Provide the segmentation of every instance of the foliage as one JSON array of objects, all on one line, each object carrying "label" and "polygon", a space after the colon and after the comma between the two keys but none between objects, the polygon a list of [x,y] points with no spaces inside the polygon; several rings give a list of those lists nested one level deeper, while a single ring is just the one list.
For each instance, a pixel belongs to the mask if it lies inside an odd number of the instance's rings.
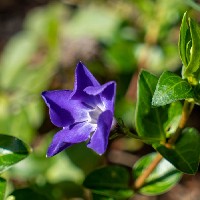
[{"label": "foliage", "polygon": [[[64,1],[50,3],[32,10],[27,14],[21,31],[11,37],[1,53],[0,70],[0,133],[0,173],[0,199],[44,199],[59,200],[76,198],[102,200],[128,199],[139,193],[146,195],[158,195],[166,192],[176,185],[184,173],[193,175],[197,173],[200,159],[200,141],[199,130],[193,127],[188,127],[186,123],[195,105],[199,105],[200,101],[199,89],[200,70],[199,66],[200,30],[199,24],[188,16],[199,17],[199,5],[193,1],[182,0],[158,1],[147,0],[135,1],[94,1],[85,0],[81,1]],[[101,84],[116,79],[117,87],[115,114],[116,120],[120,119],[116,128],[111,133],[112,138],[125,136],[125,140],[116,147],[134,151],[139,150],[144,142],[149,145],[164,158],[156,166],[140,187],[136,188],[135,183],[157,156],[153,152],[140,158],[132,166],[122,163],[105,166],[105,161],[109,159],[109,153],[115,140],[111,140],[107,153],[101,157],[86,148],[84,144],[78,144],[51,158],[45,158],[46,150],[56,130],[51,126],[47,111],[43,103],[40,95],[42,91],[50,89],[73,89],[74,65],[80,60],[84,62]],[[131,88],[132,81],[138,82],[137,95],[136,94],[136,87]],[[132,79],[132,75],[136,75],[140,71],[139,78]],[[89,196],[86,188],[92,192]],[[31,151],[30,145],[34,151],[28,156]],[[180,27],[180,33],[178,42],[178,33]]]}]

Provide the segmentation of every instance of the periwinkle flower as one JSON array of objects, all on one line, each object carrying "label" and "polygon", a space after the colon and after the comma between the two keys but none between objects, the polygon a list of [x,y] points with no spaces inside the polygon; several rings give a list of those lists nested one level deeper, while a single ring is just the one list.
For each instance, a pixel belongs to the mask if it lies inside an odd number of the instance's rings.
[{"label": "periwinkle flower", "polygon": [[50,118],[52,123],[58,127],[62,127],[62,130],[56,133],[49,147],[47,152],[47,156],[50,157],[75,144],[87,141],[87,147],[91,148],[97,153],[101,155],[105,152],[108,144],[108,140],[110,131],[114,118],[114,103],[115,99],[116,83],[112,81],[101,85],[99,83],[85,66],[80,62],[79,62],[76,69],[75,75],[75,79],[74,90],[66,90],[44,91],[42,94],[43,99],[49,108]]}]

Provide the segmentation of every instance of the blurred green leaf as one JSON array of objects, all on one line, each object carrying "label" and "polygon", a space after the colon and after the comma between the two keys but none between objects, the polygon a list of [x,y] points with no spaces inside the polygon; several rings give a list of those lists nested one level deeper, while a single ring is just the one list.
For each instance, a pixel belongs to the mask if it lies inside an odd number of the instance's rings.
[{"label": "blurred green leaf", "polygon": [[65,28],[65,32],[68,37],[81,37],[85,36],[99,39],[106,40],[112,39],[113,34],[114,34],[118,27],[121,21],[120,17],[119,17],[115,11],[114,13],[112,9],[111,11],[111,8],[100,5],[90,4],[92,5],[89,5],[83,9],[78,10],[68,23],[67,23]]},{"label": "blurred green leaf", "polygon": [[1,87],[6,88],[12,86],[15,80],[22,69],[27,65],[31,58],[33,53],[35,52],[37,47],[37,43],[32,35],[26,32],[21,32],[11,39],[5,48],[2,55],[1,56],[1,64],[0,83]]},{"label": "blurred green leaf", "polygon": [[35,184],[33,188],[37,191],[38,191],[42,194],[43,194],[47,195],[50,200],[54,200],[75,199],[83,199],[84,195],[84,190],[82,186],[81,187],[81,183],[79,184],[76,183],[72,181],[60,181],[60,182],[53,184],[51,184],[47,182],[44,184],[40,184],[36,185]]},{"label": "blurred green leaf", "polygon": [[[114,69],[111,70],[113,70],[122,73],[130,72],[132,73],[134,69],[135,71],[136,61],[136,57],[135,59],[133,48],[134,50],[134,43],[130,41],[123,40],[115,42],[109,47],[104,50],[105,55],[105,58],[107,61],[109,67]],[[126,49],[126,51],[123,50]]]},{"label": "blurred green leaf", "polygon": [[1,62],[0,85],[1,90],[0,99],[0,132],[5,132],[20,138],[27,143],[31,143],[36,133],[36,129],[41,125],[44,116],[43,103],[39,94],[48,87],[51,81],[59,60],[58,52],[59,52],[58,48],[60,24],[60,15],[63,10],[63,6],[60,4],[54,4],[35,9],[29,12],[25,20],[25,25],[24,29],[10,39],[1,55]]},{"label": "blurred green leaf", "polygon": [[192,8],[198,10],[196,11],[200,11],[200,6],[198,2],[195,2],[195,0],[184,0],[185,3],[192,7]]},{"label": "blurred green leaf", "polygon": [[[65,152],[73,164],[82,170],[83,170],[84,173],[87,174],[89,173],[96,168],[101,161],[102,157],[101,157],[92,151],[88,148],[86,146],[84,143],[82,143],[74,145],[65,151]],[[90,162],[87,162],[89,161],[85,158],[90,158]],[[77,156],[78,155],[80,156]]]},{"label": "blurred green leaf", "polygon": [[[18,164],[12,168],[9,172],[10,174],[18,179],[27,180],[32,181],[30,180],[36,179],[44,181],[44,180],[49,182],[50,184],[55,185],[59,183],[59,182],[70,181],[77,183],[81,183],[82,182],[84,178],[84,174],[82,170],[72,163],[72,162],[67,155],[63,152],[54,157],[46,159],[45,154],[49,143],[51,138],[45,137],[41,142],[40,146],[39,146],[35,149],[34,153],[29,156],[29,157]],[[75,155],[78,157],[80,156]]]},{"label": "blurred green leaf", "polygon": [[[25,26],[24,26],[26,29],[31,31],[31,33],[44,42],[48,44],[50,48],[54,48],[56,47],[58,43],[61,20],[60,20],[64,10],[63,8],[62,4],[56,3],[52,4],[50,4],[45,7],[41,7],[34,9],[30,12],[29,12],[25,22]],[[65,9],[66,12],[68,10],[66,9]]]},{"label": "blurred green leaf", "polygon": [[132,190],[130,188],[129,190],[125,189],[121,190],[123,189],[113,190],[106,190],[100,189],[102,190],[92,190],[93,193],[97,195],[97,197],[104,200],[104,199],[108,200],[107,199],[111,200],[109,199],[119,200],[123,200],[128,198],[133,197],[134,194]]},{"label": "blurred green leaf", "polygon": [[92,193],[92,195],[93,199],[98,200],[116,200],[114,198],[108,197],[94,193]]},{"label": "blurred green leaf", "polygon": [[129,127],[133,127],[134,123],[134,117],[133,117],[135,113],[135,105],[132,101],[125,99],[127,98],[123,98],[121,99],[116,102],[115,109],[115,117],[118,118],[122,119],[125,124]]},{"label": "blurred green leaf", "polygon": [[200,137],[199,133],[196,129],[192,128],[188,128],[184,129],[182,134],[178,140],[175,145],[172,146],[172,148],[168,148],[163,145],[161,145],[156,144],[152,146],[166,159],[170,162],[179,170],[185,173],[190,174],[194,174],[197,172],[199,164],[200,156]]},{"label": "blurred green leaf", "polygon": [[25,188],[23,189],[19,189],[14,191],[11,195],[15,197],[13,198],[16,200],[28,200],[26,199],[33,200],[51,200],[44,195],[37,192],[30,188]]},{"label": "blurred green leaf", "polygon": [[164,122],[167,121],[167,109],[163,107],[156,108],[152,108],[152,107],[151,103],[153,94],[156,88],[156,85],[159,79],[155,76],[146,71],[142,71],[140,74],[138,85],[138,94],[136,108],[136,129],[139,136],[146,138],[148,138],[160,140],[165,140],[165,135]]},{"label": "blurred green leaf", "polygon": [[163,72],[158,81],[155,92],[154,92],[152,100],[152,105],[155,106],[161,106],[172,103],[172,102],[176,101],[190,98],[194,98],[194,93],[193,89],[188,82],[177,75],[171,72],[166,71],[164,72]]},{"label": "blurred green leaf", "polygon": [[6,188],[6,180],[0,177],[0,200],[4,200]]},{"label": "blurred green leaf", "polygon": [[0,134],[0,173],[1,173],[6,170],[13,165],[18,162],[22,160],[27,157],[31,150],[25,143],[18,139],[12,136],[11,136]]},{"label": "blurred green leaf", "polygon": [[90,173],[86,178],[83,184],[86,187],[92,190],[93,193],[105,196],[112,197],[117,199],[121,199],[130,197],[133,195],[133,191],[130,187],[129,185],[130,181],[130,178],[128,170],[126,168],[118,166],[108,166],[96,170]]},{"label": "blurred green leaf", "polygon": [[[144,185],[139,189],[140,194],[151,195],[158,195],[166,192],[172,188],[174,186],[175,186],[180,179],[182,175],[182,173],[174,168],[174,166],[170,164],[167,160],[163,159],[161,161],[150,175],[146,180]],[[152,162],[156,155],[156,153],[152,153],[144,156],[136,162],[133,168],[133,174],[135,179],[136,179],[142,174],[144,169]]]}]

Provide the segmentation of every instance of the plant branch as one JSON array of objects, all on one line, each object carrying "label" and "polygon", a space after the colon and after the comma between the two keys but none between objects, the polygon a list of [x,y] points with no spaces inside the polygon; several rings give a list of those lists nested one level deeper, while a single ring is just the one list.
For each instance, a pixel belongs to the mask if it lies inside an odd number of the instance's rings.
[{"label": "plant branch", "polygon": [[138,177],[135,182],[133,187],[135,188],[133,189],[138,189],[143,186],[143,183],[144,185],[146,179],[153,171],[157,166],[162,159],[163,158],[161,154],[157,153],[156,157],[154,159],[151,163],[144,171],[141,176]]},{"label": "plant branch", "polygon": [[194,106],[194,102],[190,102],[186,100],[184,102],[181,118],[179,125],[174,135],[169,139],[168,144],[172,145],[173,144],[176,142],[180,135],[182,130],[185,126],[188,119],[192,111]]},{"label": "plant branch", "polygon": [[[190,102],[186,100],[185,101],[183,107],[181,118],[179,125],[175,133],[174,134],[165,145],[167,147],[169,147],[176,142],[179,137],[181,133],[183,128],[184,128],[189,117],[192,111],[194,106],[194,102]],[[137,190],[138,189],[142,187],[144,185],[145,181],[157,166],[159,164],[163,157],[162,155],[158,153],[157,155],[151,163],[143,172],[139,177],[135,180],[133,188]]]}]

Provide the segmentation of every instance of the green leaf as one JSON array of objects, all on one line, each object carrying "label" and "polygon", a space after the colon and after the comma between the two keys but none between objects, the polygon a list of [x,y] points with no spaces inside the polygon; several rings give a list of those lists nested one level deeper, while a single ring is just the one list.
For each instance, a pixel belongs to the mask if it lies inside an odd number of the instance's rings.
[{"label": "green leaf", "polygon": [[98,5],[98,6],[93,4],[93,5],[88,6],[87,9],[80,9],[71,19],[68,23],[66,23],[65,31],[67,36],[74,37],[83,37],[85,36],[100,39],[107,40],[112,39],[113,35],[116,31],[121,21],[121,20],[118,15],[109,8],[104,6]]},{"label": "green leaf", "polygon": [[200,57],[199,58],[200,41],[200,29],[199,25],[194,21],[195,20],[189,19],[190,32],[192,40],[192,44],[190,60],[187,67],[186,67],[184,71],[184,77],[193,76],[196,71],[199,70]]},{"label": "green leaf", "polygon": [[200,136],[197,130],[193,128],[187,128],[183,130],[182,134],[176,144],[171,147],[173,148],[168,148],[163,145],[161,145],[156,144],[152,146],[166,159],[170,162],[179,170],[185,173],[191,174],[195,174],[197,172],[200,158]]},{"label": "green leaf", "polygon": [[14,37],[10,40],[2,54],[1,65],[0,83],[3,88],[7,88],[11,86],[15,80],[19,73],[24,67],[28,65],[28,63],[31,59],[31,57],[36,50],[37,46],[36,44],[35,38],[33,38],[31,34],[27,34],[26,32],[20,32]]},{"label": "green leaf", "polygon": [[186,49],[187,49],[186,47],[190,39],[190,34],[188,25],[187,12],[185,12],[182,19],[182,23],[180,29],[179,43],[178,45],[179,47],[179,51],[182,62],[185,67],[187,67],[189,61],[188,61],[187,57],[187,53]]},{"label": "green leaf", "polygon": [[180,101],[176,101],[176,102],[171,103],[168,110],[168,119],[165,123],[164,126],[166,131],[168,135],[167,136],[168,138],[171,134],[175,133],[176,129],[177,129],[181,118],[182,110],[182,105]]},{"label": "green leaf", "polygon": [[94,197],[91,199],[100,200],[114,200],[114,198],[108,197],[101,195],[97,195],[99,194],[92,193],[92,197]]},{"label": "green leaf", "polygon": [[130,178],[128,170],[126,170],[126,168],[118,166],[108,166],[96,170],[89,174],[86,178],[83,184],[86,187],[92,190],[93,193],[101,195],[115,198],[119,199],[128,198],[132,196],[133,195],[133,191],[132,190],[129,186],[130,180]]},{"label": "green leaf", "polygon": [[6,170],[14,164],[18,162],[27,157],[31,150],[30,149],[25,143],[18,139],[12,136],[11,136],[0,134],[0,173],[1,173]]},{"label": "green leaf", "polygon": [[122,189],[124,190],[118,189],[120,190],[92,190],[94,194],[100,195],[102,197],[100,198],[104,197],[103,199],[105,199],[106,196],[108,198],[109,196],[109,199],[119,199],[119,200],[123,199],[123,200],[128,198],[133,197],[133,191],[131,189],[127,190],[128,189]]},{"label": "green leaf", "polygon": [[199,67],[200,61],[199,51],[200,47],[200,28],[198,24],[193,20],[189,18],[188,19],[187,13],[185,13],[182,20],[182,23],[180,31],[179,44],[179,50],[181,59],[183,63],[183,78],[187,78],[189,82],[193,85],[197,85],[199,77],[200,71]]},{"label": "green leaf", "polygon": [[14,198],[16,200],[28,200],[26,199],[33,200],[51,200],[45,196],[46,195],[41,194],[34,190],[30,188],[23,188],[25,189],[20,189],[16,190],[11,194]]},{"label": "green leaf", "polygon": [[176,101],[190,98],[194,98],[194,93],[193,89],[188,82],[177,75],[171,72],[166,71],[164,72],[163,72],[158,81],[158,83],[152,99],[152,105],[155,106],[161,106],[172,103],[172,102]]},{"label": "green leaf", "polygon": [[167,111],[166,107],[153,108],[151,104],[153,94],[156,88],[156,86],[158,79],[157,77],[153,75],[146,71],[142,71],[139,78],[138,87],[138,94],[136,108],[136,129],[139,136],[146,138],[154,139],[159,140],[165,140],[165,132],[163,124],[167,119]]},{"label": "green leaf", "polygon": [[[180,180],[182,173],[174,168],[174,166],[170,164],[167,160],[163,159],[161,161],[147,179],[143,187],[140,188],[139,191],[141,194],[150,195],[156,195],[164,193],[171,189],[172,187],[176,185],[179,180]],[[133,170],[133,174],[135,179],[139,177],[143,172],[144,169],[152,162],[156,155],[156,153],[152,153],[147,155],[146,155],[137,161],[134,166]]]},{"label": "green leaf", "polygon": [[6,180],[2,178],[0,178],[0,200],[3,200],[5,196],[6,186]]}]

